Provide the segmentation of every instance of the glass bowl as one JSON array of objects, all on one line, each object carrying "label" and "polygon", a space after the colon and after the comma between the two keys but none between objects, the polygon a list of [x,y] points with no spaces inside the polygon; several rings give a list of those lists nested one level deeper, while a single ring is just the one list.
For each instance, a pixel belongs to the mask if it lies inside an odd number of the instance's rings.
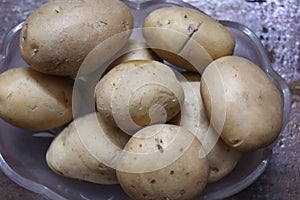
[{"label": "glass bowl", "polygon": [[[0,119],[0,167],[5,174],[12,180],[21,186],[42,195],[46,198],[56,200],[68,199],[77,200],[96,200],[130,199],[123,191],[119,185],[100,185],[62,177],[52,172],[47,166],[45,159],[45,154],[48,147],[52,140],[52,137],[45,137],[47,134],[30,132],[15,127],[7,123]],[[222,199],[234,195],[247,187],[257,179],[265,170],[270,160],[272,153],[272,146],[250,153],[245,153],[233,171],[224,178],[217,182],[208,184],[203,194],[199,199]],[[284,81],[272,68],[267,54],[260,41],[250,29],[243,25],[235,22],[227,21],[220,21],[234,36],[236,40],[236,46],[233,54],[247,58],[262,68],[281,92],[284,100],[284,105],[283,128],[288,120],[291,101],[291,96],[288,87]],[[4,39],[0,54],[0,73],[10,68],[26,66],[20,55],[19,46],[19,36],[23,23],[20,23],[8,32]],[[135,28],[141,27],[146,16],[153,10],[162,7],[176,5],[198,9],[182,1],[170,0],[141,1],[122,1],[130,7],[135,20]]]}]

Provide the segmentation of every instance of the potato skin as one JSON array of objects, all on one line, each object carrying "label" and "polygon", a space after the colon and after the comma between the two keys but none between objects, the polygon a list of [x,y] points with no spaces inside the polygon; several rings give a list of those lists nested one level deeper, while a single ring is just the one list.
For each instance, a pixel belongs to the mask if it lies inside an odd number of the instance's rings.
[{"label": "potato skin", "polygon": [[72,100],[73,80],[66,78],[43,74],[27,67],[28,68],[16,68],[8,70],[0,75],[0,115],[2,119],[13,125],[27,130],[38,131],[46,130],[58,127],[64,125],[73,119],[72,110]]},{"label": "potato skin", "polygon": [[180,110],[180,105],[183,101],[184,97],[183,91],[173,71],[167,66],[157,61],[145,60],[135,60],[122,63],[111,70],[102,78],[100,80],[96,86],[95,95],[97,111],[110,123],[118,126],[124,131],[133,133],[144,126],[156,123],[163,123],[176,115]]},{"label": "potato skin", "polygon": [[[133,19],[129,9],[125,4],[117,0],[88,0],[84,1],[76,0],[74,1],[66,0],[60,1],[51,1],[41,6],[29,16],[25,22],[20,35],[20,48],[22,57],[30,66],[39,71],[44,73],[65,76],[70,76],[75,77],[80,66],[83,61],[88,54],[95,46],[114,34],[132,29],[133,25]],[[114,48],[120,49],[125,42],[119,41],[117,46],[114,45]],[[131,34],[128,31],[128,36]]]},{"label": "potato skin", "polygon": [[199,152],[201,148],[201,143],[188,131],[179,126],[162,124],[157,124],[142,129],[135,134],[128,142],[125,147],[122,155],[117,166],[117,176],[121,186],[124,190],[131,198],[136,200],[145,199],[155,199],[159,200],[170,199],[174,200],[189,199],[194,199],[201,194],[207,183],[208,171],[208,163],[206,157],[200,157]]},{"label": "potato skin", "polygon": [[127,61],[138,60],[153,60],[157,61],[162,62],[162,60],[152,49],[148,47],[146,43],[139,41],[131,39],[130,39],[123,48],[122,51],[124,51],[124,54],[115,60],[111,64],[109,68],[112,68],[117,65]]},{"label": "potato skin", "polygon": [[148,44],[159,56],[173,64],[188,70],[202,73],[205,68],[211,61],[224,56],[232,55],[235,44],[235,40],[229,31],[222,25],[215,20],[199,11],[193,9],[175,6],[170,7],[166,7],[155,10],[148,15],[145,19],[143,33]]},{"label": "potato skin", "polygon": [[[210,64],[205,71],[202,77],[201,84],[201,92],[209,120],[215,128],[224,125],[223,130],[218,130],[221,134],[222,139],[230,146],[235,148],[240,151],[253,151],[267,146],[273,143],[279,135],[282,126],[283,104],[283,100],[279,91],[267,76],[262,69],[250,61],[244,58],[235,56],[227,56],[219,59]],[[225,111],[225,118],[223,122],[212,116],[218,116]],[[219,91],[223,87],[223,98],[220,97]]]},{"label": "potato skin", "polygon": [[229,146],[220,138],[218,134],[213,127],[211,127],[207,118],[205,109],[200,93],[200,80],[201,76],[199,74],[190,72],[183,72],[182,74],[186,80],[181,80],[181,84],[185,94],[185,100],[181,109],[181,113],[179,114],[170,121],[171,124],[179,125],[192,133],[198,138],[202,145],[209,164],[209,169],[208,183],[216,182],[228,174],[233,170],[240,159],[241,153]]},{"label": "potato skin", "polygon": [[46,161],[51,170],[52,170],[58,174],[66,177],[78,179],[101,184],[117,184],[118,182],[116,177],[115,164],[117,156],[122,150],[129,138],[129,136],[116,127],[113,127],[108,124],[96,113],[91,113],[76,119],[65,128],[52,142],[46,153]]}]

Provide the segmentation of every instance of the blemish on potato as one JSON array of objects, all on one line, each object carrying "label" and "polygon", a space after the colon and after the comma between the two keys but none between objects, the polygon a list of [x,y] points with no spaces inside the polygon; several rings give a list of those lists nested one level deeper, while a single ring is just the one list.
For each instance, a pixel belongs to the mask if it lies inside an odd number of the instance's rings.
[{"label": "blemish on potato", "polygon": [[185,194],[185,190],[183,189],[181,189],[180,192],[181,195]]},{"label": "blemish on potato", "polygon": [[249,98],[248,94],[245,92],[243,92],[242,95],[245,101],[246,99],[246,102]]},{"label": "blemish on potato", "polygon": [[55,8],[55,11],[54,9],[55,13],[59,14],[61,12],[61,8]]},{"label": "blemish on potato", "polygon": [[27,22],[24,26],[24,30],[22,38],[22,39],[24,42],[27,38],[27,32],[28,28],[28,24]]},{"label": "blemish on potato", "polygon": [[103,25],[108,25],[108,23],[106,21],[100,20],[96,23],[100,26]]},{"label": "blemish on potato", "polygon": [[182,153],[183,152],[183,148],[181,148],[178,150]]},{"label": "blemish on potato", "polygon": [[214,166],[211,170],[215,173],[218,173],[219,171],[219,169],[215,167]]},{"label": "blemish on potato", "polygon": [[159,144],[157,144],[157,147],[160,152],[163,152],[163,147]]},{"label": "blemish on potato", "polygon": [[130,185],[129,188],[136,191],[137,190],[135,186],[134,185]]},{"label": "blemish on potato", "polygon": [[38,53],[39,49],[38,48],[34,48],[33,51],[34,54]]},{"label": "blemish on potato", "polygon": [[13,92],[11,92],[7,95],[6,99],[10,99],[13,95]]},{"label": "blemish on potato", "polygon": [[241,141],[240,139],[233,139],[231,140],[230,141],[230,142],[233,147],[240,146],[238,145],[242,142]]},{"label": "blemish on potato", "polygon": [[154,179],[153,180],[152,179],[150,183],[152,184],[155,184],[156,182],[156,180]]},{"label": "blemish on potato", "polygon": [[170,175],[173,175],[174,173],[174,171],[172,169],[170,172]]}]

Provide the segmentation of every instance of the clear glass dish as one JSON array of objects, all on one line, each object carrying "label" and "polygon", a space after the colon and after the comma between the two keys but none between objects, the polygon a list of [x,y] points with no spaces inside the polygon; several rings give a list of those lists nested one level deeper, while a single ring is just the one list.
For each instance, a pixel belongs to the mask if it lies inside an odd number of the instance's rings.
[{"label": "clear glass dish", "polygon": [[[12,126],[0,119],[0,167],[5,174],[12,180],[21,186],[27,189],[40,194],[49,199],[58,200],[66,199],[79,200],[106,200],[121,199],[125,200],[130,198],[123,191],[119,185],[99,185],[77,180],[70,179],[62,177],[52,172],[47,166],[45,159],[45,153],[52,139],[51,137],[36,137],[36,133],[29,132]],[[272,147],[268,147],[251,153],[244,154],[234,171],[220,181],[208,185],[203,195],[197,199],[222,199],[235,194],[246,188],[258,178],[265,170],[271,158],[272,152]],[[236,40],[236,46],[234,54],[248,58],[262,68],[281,91],[284,101],[284,109],[283,128],[287,121],[291,103],[291,96],[288,87],[284,81],[272,68],[267,54],[260,41],[252,31],[244,25],[229,21],[220,21],[234,36]],[[8,32],[3,42],[0,54],[0,72],[14,67],[27,66],[20,56],[19,45],[19,36],[23,23],[20,23]],[[174,5],[194,8],[192,6],[181,1],[171,0],[156,0],[143,2],[123,1],[131,8],[135,21],[135,28],[141,27],[145,17],[148,13],[157,8]]]}]

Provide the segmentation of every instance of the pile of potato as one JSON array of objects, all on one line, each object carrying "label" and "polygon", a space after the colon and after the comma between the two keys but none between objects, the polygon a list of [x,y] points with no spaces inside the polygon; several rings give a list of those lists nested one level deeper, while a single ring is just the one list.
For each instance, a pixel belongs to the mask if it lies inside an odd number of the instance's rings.
[{"label": "pile of potato", "polygon": [[[12,125],[28,130],[37,131],[47,130],[64,126],[63,130],[55,137],[46,154],[47,165],[55,172],[63,176],[101,184],[120,184],[126,193],[133,199],[194,199],[202,193],[208,183],[216,182],[232,171],[240,159],[242,152],[254,151],[272,144],[280,133],[282,121],[283,102],[281,94],[264,72],[252,62],[244,58],[232,55],[235,45],[235,39],[228,30],[215,20],[197,10],[174,6],[157,9],[150,13],[144,21],[143,33],[146,43],[130,39],[134,21],[129,8],[123,3],[117,0],[91,0],[79,1],[60,0],[46,3],[29,16],[22,29],[20,39],[21,55],[30,67],[14,68],[0,74],[0,117]],[[100,69],[94,65],[95,61],[105,74],[99,74],[98,83],[93,87],[84,89],[91,91],[95,111],[81,116],[76,113],[79,109],[75,101],[83,97],[73,91],[75,81]],[[116,59],[105,69],[104,63],[115,55],[120,49],[127,53]],[[100,46],[96,56],[100,60],[85,60],[91,51]],[[78,72],[83,62],[91,67],[79,76]],[[162,61],[170,62],[176,69],[170,67]],[[114,37],[110,42],[102,46],[110,37]]]}]

